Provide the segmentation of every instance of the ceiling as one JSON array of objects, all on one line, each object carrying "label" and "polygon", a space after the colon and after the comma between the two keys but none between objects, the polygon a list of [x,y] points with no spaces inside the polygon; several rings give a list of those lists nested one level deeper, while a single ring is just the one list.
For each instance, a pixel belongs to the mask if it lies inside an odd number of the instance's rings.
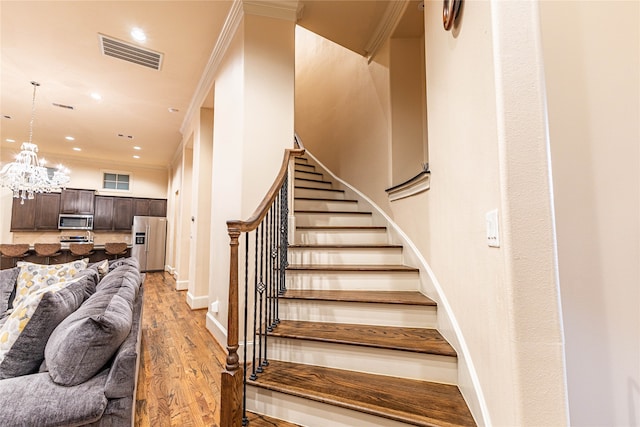
[{"label": "ceiling", "polygon": [[[0,115],[0,149],[4,159],[8,153],[18,152],[21,142],[28,141],[33,91],[32,81],[38,82],[32,140],[39,146],[40,154],[61,161],[67,159],[100,161],[148,167],[167,167],[182,139],[180,130],[200,79],[233,1],[1,1],[0,5]],[[354,1],[306,0],[300,24],[360,54],[385,13],[388,1]],[[100,35],[163,54],[159,70],[104,55],[101,50]],[[147,36],[146,42],[136,42],[129,33],[134,26],[143,29]],[[409,10],[418,9],[417,2],[410,2]],[[97,101],[90,96],[99,93],[103,99]]]}]

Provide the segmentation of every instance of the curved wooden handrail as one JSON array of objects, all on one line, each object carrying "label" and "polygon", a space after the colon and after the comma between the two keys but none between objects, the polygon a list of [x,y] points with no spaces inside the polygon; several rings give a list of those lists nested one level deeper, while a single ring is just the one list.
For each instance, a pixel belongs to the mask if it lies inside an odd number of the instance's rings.
[{"label": "curved wooden handrail", "polygon": [[221,376],[221,395],[220,422],[222,427],[241,427],[243,417],[242,408],[243,390],[242,392],[243,369],[240,365],[238,352],[239,346],[239,285],[238,281],[239,247],[239,239],[242,233],[256,230],[268,213],[285,182],[291,158],[302,156],[306,150],[298,148],[299,149],[286,149],[281,167],[271,187],[253,214],[246,220],[233,220],[227,221],[227,228],[230,239],[229,282],[227,323],[227,355],[225,369]]},{"label": "curved wooden handrail", "polygon": [[241,220],[231,220],[227,221],[227,227],[229,231],[234,230],[241,232],[247,232],[255,230],[266,215],[277,195],[287,175],[289,162],[292,157],[297,157],[301,156],[305,153],[305,149],[286,149],[282,164],[278,174],[274,182],[265,197],[249,219],[243,221]]}]

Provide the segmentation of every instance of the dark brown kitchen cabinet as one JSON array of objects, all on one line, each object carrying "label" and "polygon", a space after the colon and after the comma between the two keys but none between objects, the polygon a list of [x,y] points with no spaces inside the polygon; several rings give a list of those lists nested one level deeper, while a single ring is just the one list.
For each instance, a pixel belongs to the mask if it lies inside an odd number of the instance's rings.
[{"label": "dark brown kitchen cabinet", "polygon": [[94,226],[93,229],[99,231],[123,231],[130,232],[132,227],[134,212],[134,198],[110,196],[95,196]]},{"label": "dark brown kitchen cabinet", "polygon": [[94,221],[93,230],[113,230],[114,197],[106,196],[95,196],[94,203]]},{"label": "dark brown kitchen cabinet", "polygon": [[35,229],[36,199],[28,200],[24,200],[23,205],[20,198],[13,198],[11,225],[11,231],[32,231]]},{"label": "dark brown kitchen cabinet", "polygon": [[134,216],[147,216],[166,217],[167,205],[166,199],[157,199],[135,198],[133,204],[134,202]]},{"label": "dark brown kitchen cabinet", "polygon": [[58,230],[58,219],[60,207],[61,195],[60,193],[41,193],[36,196],[35,230]]},{"label": "dark brown kitchen cabinet", "polygon": [[113,227],[114,231],[131,231],[133,223],[133,199],[129,198],[115,197],[114,199],[113,222]]},{"label": "dark brown kitchen cabinet", "polygon": [[70,189],[66,189],[62,191],[61,196],[60,213],[69,214],[94,214],[94,204],[95,192],[92,190]]},{"label": "dark brown kitchen cabinet", "polygon": [[57,230],[60,205],[60,193],[36,193],[34,199],[30,200],[26,200],[21,205],[21,199],[17,198],[13,198],[11,225],[11,231]]}]

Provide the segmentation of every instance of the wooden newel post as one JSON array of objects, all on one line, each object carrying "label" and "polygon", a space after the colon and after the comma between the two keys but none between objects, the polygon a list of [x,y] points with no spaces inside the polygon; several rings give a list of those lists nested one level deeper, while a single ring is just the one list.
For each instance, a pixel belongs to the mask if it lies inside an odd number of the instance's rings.
[{"label": "wooden newel post", "polygon": [[242,395],[243,371],[239,363],[238,349],[239,321],[238,292],[238,253],[239,237],[241,233],[239,226],[231,221],[227,223],[230,239],[230,274],[229,279],[227,351],[226,368],[221,375],[221,408],[220,423],[221,427],[240,427],[242,423]]}]

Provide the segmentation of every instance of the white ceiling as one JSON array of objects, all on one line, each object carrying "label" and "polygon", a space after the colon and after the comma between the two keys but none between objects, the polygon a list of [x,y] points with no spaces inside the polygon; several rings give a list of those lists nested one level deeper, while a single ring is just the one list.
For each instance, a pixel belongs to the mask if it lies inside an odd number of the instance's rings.
[{"label": "white ceiling", "polygon": [[[33,86],[29,83],[34,80],[42,85],[37,89],[33,141],[39,146],[40,152],[54,158],[94,159],[151,166],[167,166],[181,140],[179,130],[195,90],[231,5],[230,1],[2,1],[0,7],[1,73],[0,77],[1,149],[18,152],[21,142],[28,140]],[[100,48],[99,33],[165,54],[160,71],[103,55]],[[133,27],[141,27],[149,37],[145,43],[136,43],[129,34]],[[90,97],[92,92],[101,93],[102,101],[96,101]],[[55,107],[52,103],[74,106],[74,110]],[[66,141],[64,136],[74,136],[75,142]],[[178,113],[169,113],[168,108],[178,108]],[[76,146],[83,151],[72,151]],[[14,138],[14,144],[5,140]],[[136,153],[141,159],[132,158]]]},{"label": "white ceiling", "polygon": [[[0,149],[4,159],[8,153],[18,152],[21,142],[28,140],[33,87],[31,81],[38,81],[33,140],[39,146],[40,154],[57,161],[87,159],[149,167],[167,167],[182,139],[180,128],[231,5],[232,0],[186,1],[15,1],[0,0],[0,46],[1,50],[0,87]],[[361,54],[384,15],[389,0],[303,0],[304,9],[299,24]],[[103,55],[100,48],[99,33],[164,54],[160,71]],[[145,43],[135,42],[129,33],[133,27],[143,28],[148,37]],[[411,0],[407,9],[412,15],[418,12],[418,0]],[[102,94],[101,102],[90,98],[93,91]],[[74,106],[73,110],[56,107],[53,103]],[[65,140],[66,135],[75,137],[73,142]],[[423,28],[411,24],[404,27]],[[171,114],[169,108],[179,109]]]}]

